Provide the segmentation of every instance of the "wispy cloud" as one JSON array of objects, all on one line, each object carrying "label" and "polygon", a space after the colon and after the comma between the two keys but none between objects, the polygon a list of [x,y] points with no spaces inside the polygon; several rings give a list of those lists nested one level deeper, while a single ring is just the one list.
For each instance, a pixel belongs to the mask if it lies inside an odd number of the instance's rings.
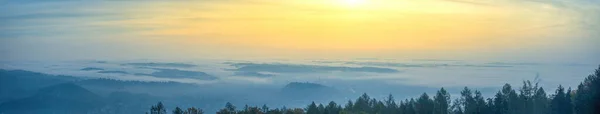
[{"label": "wispy cloud", "polygon": [[243,72],[234,72],[234,75],[237,76],[243,76],[258,77],[271,77],[276,76],[275,74],[255,72],[245,72],[241,71]]},{"label": "wispy cloud", "polygon": [[312,73],[333,72],[337,71],[342,72],[361,72],[384,73],[395,73],[399,72],[398,70],[389,68],[373,67],[358,67],[336,66],[317,65],[295,64],[273,63],[235,63],[230,65],[237,68],[231,70],[235,71],[248,72],[261,72],[284,73]]},{"label": "wispy cloud", "polygon": [[151,68],[149,69],[158,70],[149,74],[139,73],[133,74],[136,75],[147,76],[151,76],[165,78],[188,78],[192,79],[209,80],[214,80],[218,79],[218,78],[212,75],[208,74],[204,72],[196,71],[192,71],[173,69],[154,68]]},{"label": "wispy cloud", "polygon": [[103,71],[98,71],[97,73],[112,74],[130,74],[128,72],[124,71],[119,71],[113,70],[115,71],[111,70],[105,70]]},{"label": "wispy cloud", "polygon": [[83,68],[79,70],[86,71],[100,71],[105,70],[103,68],[91,67],[85,67],[87,68]]},{"label": "wispy cloud", "polygon": [[125,65],[133,66],[144,67],[167,67],[184,68],[188,68],[197,67],[197,65],[182,63],[157,63],[151,62],[149,63],[126,63],[121,65]]}]

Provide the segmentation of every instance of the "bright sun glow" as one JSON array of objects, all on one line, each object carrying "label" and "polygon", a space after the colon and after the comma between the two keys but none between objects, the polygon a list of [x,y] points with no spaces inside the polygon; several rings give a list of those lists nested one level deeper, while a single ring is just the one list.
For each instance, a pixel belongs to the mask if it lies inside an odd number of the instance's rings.
[{"label": "bright sun glow", "polygon": [[340,0],[340,2],[346,5],[351,6],[358,6],[363,5],[368,1],[366,0]]}]

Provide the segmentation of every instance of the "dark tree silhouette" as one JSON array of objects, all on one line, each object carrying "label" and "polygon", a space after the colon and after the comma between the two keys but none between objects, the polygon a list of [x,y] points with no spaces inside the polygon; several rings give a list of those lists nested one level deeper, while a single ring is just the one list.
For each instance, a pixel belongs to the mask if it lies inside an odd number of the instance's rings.
[{"label": "dark tree silhouette", "polygon": [[184,114],[184,112],[181,108],[177,107],[173,110],[173,114]]},{"label": "dark tree silhouette", "polygon": [[184,113],[185,114],[204,114],[203,110],[198,108],[192,107],[188,108]]},{"label": "dark tree silhouette", "polygon": [[436,96],[434,96],[434,108],[433,113],[436,114],[448,114],[450,110],[449,107],[451,102],[450,98],[450,94],[443,88],[441,88],[441,89],[437,91]]},{"label": "dark tree silhouette", "polygon": [[166,111],[166,110],[162,102],[158,102],[158,104],[154,106],[151,106],[151,109],[150,114],[167,114]]}]

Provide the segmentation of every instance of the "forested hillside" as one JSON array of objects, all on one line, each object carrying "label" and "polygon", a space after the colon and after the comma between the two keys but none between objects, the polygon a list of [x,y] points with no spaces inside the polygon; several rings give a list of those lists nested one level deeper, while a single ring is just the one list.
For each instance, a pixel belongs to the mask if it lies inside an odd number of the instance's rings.
[{"label": "forested hillside", "polygon": [[[506,84],[492,97],[488,98],[484,98],[480,91],[471,89],[466,87],[460,92],[460,96],[451,96],[443,87],[433,95],[429,95],[424,92],[420,97],[401,100],[394,99],[393,95],[389,95],[386,99],[378,99],[372,98],[365,93],[355,100],[351,100],[345,103],[337,103],[333,101],[326,104],[317,104],[313,102],[305,107],[299,108],[270,108],[266,105],[260,106],[251,106],[237,107],[230,103],[226,103],[225,107],[219,110],[216,114],[599,114],[600,112],[600,66],[575,88],[559,86],[556,90],[548,92],[545,89],[530,81],[524,81],[522,87],[514,87],[510,84]],[[159,102],[158,104],[151,107],[148,113],[153,114],[165,114],[169,113],[178,114],[200,114],[204,113],[201,109],[192,107],[183,109],[178,107],[172,110],[165,109],[163,103]]]}]

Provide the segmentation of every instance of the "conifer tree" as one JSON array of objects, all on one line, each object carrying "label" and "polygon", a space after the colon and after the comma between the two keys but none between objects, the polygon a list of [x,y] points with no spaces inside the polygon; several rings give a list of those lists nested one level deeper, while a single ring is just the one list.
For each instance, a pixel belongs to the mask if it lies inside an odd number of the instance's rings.
[{"label": "conifer tree", "polygon": [[307,106],[306,110],[307,114],[319,114],[319,110],[317,105],[313,102]]},{"label": "conifer tree", "polygon": [[154,106],[151,106],[151,109],[150,114],[166,114],[166,110],[162,102],[158,102],[158,104]]},{"label": "conifer tree", "polygon": [[434,108],[433,102],[426,93],[423,93],[419,98],[416,103],[416,110],[418,114],[433,114],[433,106]]},{"label": "conifer tree", "polygon": [[437,91],[436,96],[434,96],[434,108],[433,113],[436,114],[448,114],[449,112],[449,107],[451,102],[450,95],[444,88],[441,88],[441,89]]},{"label": "conifer tree", "polygon": [[537,89],[533,98],[534,105],[532,110],[532,114],[547,114],[549,109],[548,107],[549,105],[549,101],[545,92],[543,88],[541,87]]},{"label": "conifer tree", "polygon": [[576,114],[596,114],[600,113],[600,65],[595,71],[595,72],[586,77],[584,81],[578,85],[577,90],[575,93],[575,97],[574,104]]},{"label": "conifer tree", "polygon": [[173,110],[173,114],[184,114],[184,112],[181,108],[177,107]]},{"label": "conifer tree", "polygon": [[391,114],[398,113],[396,112],[398,107],[398,106],[395,101],[394,96],[393,98],[392,94],[389,94],[386,100],[385,101],[385,107],[383,113]]},{"label": "conifer tree", "polygon": [[565,100],[566,95],[563,87],[561,86],[563,85],[559,85],[559,86],[555,93],[553,97],[550,105],[551,109],[551,114],[567,114],[567,111],[565,107],[566,105],[566,98]]}]

